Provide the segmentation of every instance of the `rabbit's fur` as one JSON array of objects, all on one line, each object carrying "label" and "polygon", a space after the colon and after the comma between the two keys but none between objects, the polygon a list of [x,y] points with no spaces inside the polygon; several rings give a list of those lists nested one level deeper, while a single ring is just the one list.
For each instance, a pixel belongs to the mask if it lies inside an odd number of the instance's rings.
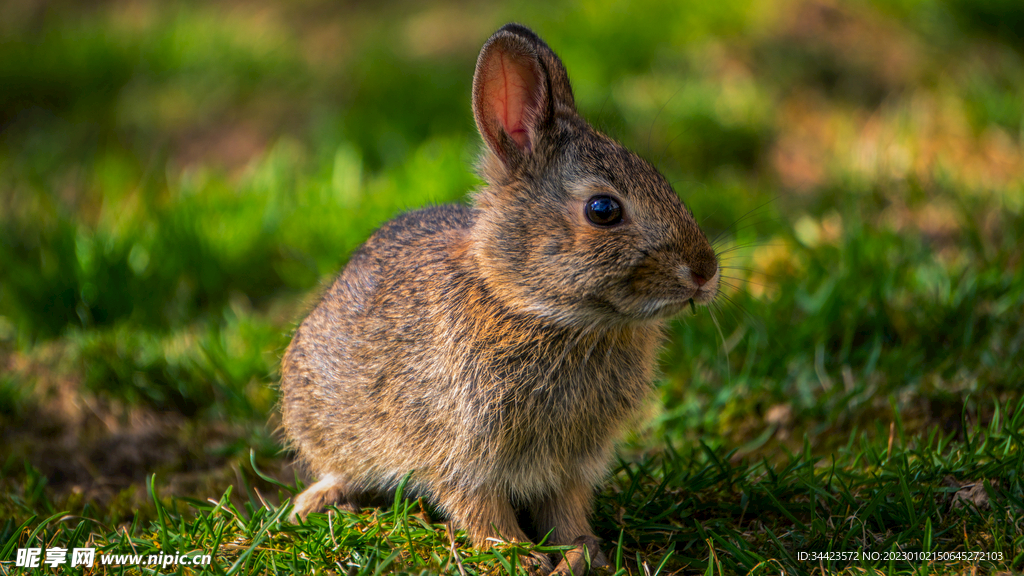
[{"label": "rabbit's fur", "polygon": [[[577,113],[567,74],[559,58],[531,30],[511,23],[494,34],[481,50],[473,85],[473,115],[487,147],[480,166],[487,185],[473,196],[473,206],[444,205],[405,214],[383,225],[354,255],[317,307],[300,325],[282,361],[283,425],[289,442],[318,481],[299,496],[294,512],[301,516],[334,502],[350,507],[393,492],[405,474],[414,470],[406,492],[431,498],[480,547],[492,539],[527,541],[516,515],[532,519],[534,535],[556,545],[594,537],[588,520],[593,491],[606,474],[615,441],[647,403],[665,320],[694,301],[706,304],[717,295],[718,260],[705,236],[666,180],[648,163],[587,124]],[[622,221],[609,227],[591,223],[587,204],[595,195],[610,195],[622,206]]]}]

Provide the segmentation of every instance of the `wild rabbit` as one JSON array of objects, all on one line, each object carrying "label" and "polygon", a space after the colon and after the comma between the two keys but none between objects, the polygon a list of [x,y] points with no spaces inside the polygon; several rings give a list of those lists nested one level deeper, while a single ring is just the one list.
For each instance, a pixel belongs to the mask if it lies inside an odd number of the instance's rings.
[{"label": "wild rabbit", "polygon": [[[694,303],[707,304],[718,294],[719,268],[715,251],[667,181],[651,165],[587,124],[577,113],[566,69],[549,47],[528,28],[512,23],[497,31],[480,50],[471,95],[476,124],[486,146],[479,167],[487,185],[473,195],[472,207],[445,204],[405,214],[383,225],[354,255],[322,300],[298,328],[281,364],[283,425],[288,441],[317,480],[296,499],[294,513],[302,517],[333,502],[353,508],[394,491],[405,474],[414,470],[406,490],[431,500],[481,548],[496,540],[528,541],[519,517],[551,545],[575,544],[577,563],[585,544],[595,564],[605,563],[589,523],[593,492],[607,473],[615,441],[648,402],[665,320]],[[535,568],[550,570],[550,559],[537,556]]]}]

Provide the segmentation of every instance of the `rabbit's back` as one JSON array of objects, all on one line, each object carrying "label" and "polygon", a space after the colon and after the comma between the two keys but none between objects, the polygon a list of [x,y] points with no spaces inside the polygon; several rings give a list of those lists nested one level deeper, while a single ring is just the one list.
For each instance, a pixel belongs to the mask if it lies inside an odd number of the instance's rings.
[{"label": "rabbit's back", "polygon": [[300,324],[282,361],[282,414],[285,433],[311,470],[317,473],[341,465],[353,471],[353,476],[379,476],[385,469],[417,468],[420,445],[431,442],[447,425],[435,416],[451,403],[448,394],[424,394],[429,374],[418,373],[413,367],[424,364],[418,346],[428,347],[435,329],[427,312],[444,290],[424,289],[430,284],[456,275],[450,251],[456,248],[474,219],[474,211],[466,206],[438,206],[409,213],[386,223],[359,248],[313,312]]}]

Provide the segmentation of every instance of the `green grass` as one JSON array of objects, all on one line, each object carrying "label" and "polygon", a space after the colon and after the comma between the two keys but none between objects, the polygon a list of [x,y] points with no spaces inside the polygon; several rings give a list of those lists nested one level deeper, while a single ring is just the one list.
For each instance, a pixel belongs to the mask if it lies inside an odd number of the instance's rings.
[{"label": "green grass", "polygon": [[[668,444],[639,460],[620,464],[598,501],[596,528],[607,543],[616,573],[674,572],[684,567],[716,573],[776,574],[780,568],[798,573],[812,572],[820,564],[799,560],[801,552],[860,552],[861,559],[819,563],[828,570],[861,568],[871,573],[957,573],[974,565],[986,570],[1019,566],[1024,559],[1022,537],[1015,526],[1021,520],[1022,410],[1012,419],[996,408],[997,417],[986,428],[972,428],[962,445],[937,432],[925,438],[907,438],[899,420],[887,441],[884,429],[872,441],[869,434],[854,434],[831,457],[814,456],[810,445],[775,462],[734,460],[735,453],[700,445],[684,452]],[[288,508],[267,504],[260,490],[246,489],[242,503],[234,504],[230,488],[219,500],[169,499],[158,494],[152,477],[147,487],[155,505],[154,518],[144,522],[137,520],[117,531],[95,520],[58,512],[45,519],[32,516],[17,530],[9,520],[3,532],[24,534],[9,541],[7,547],[57,543],[69,548],[89,542],[101,554],[158,554],[162,551],[213,554],[215,569],[228,573],[302,573],[324,569],[372,575],[387,570],[482,573],[510,569],[529,548],[507,547],[498,552],[475,550],[432,517],[424,502],[397,498],[392,508],[356,514],[339,510],[313,515],[299,526],[282,520]],[[958,553],[982,552],[1003,560],[977,561],[885,562],[872,556],[913,552]],[[982,487],[981,497],[972,502],[959,498],[975,483]],[[278,484],[280,495],[285,497],[292,487]],[[556,554],[561,548],[541,548]]]},{"label": "green grass", "polygon": [[[908,0],[897,2],[634,2],[404,5],[268,2],[244,8],[188,2],[48,6],[18,1],[0,6],[0,573],[12,572],[16,549],[93,546],[102,554],[211,553],[212,566],[177,573],[512,573],[529,547],[474,550],[461,532],[450,532],[429,502],[402,500],[358,515],[335,510],[297,525],[280,520],[302,482],[276,432],[276,369],[292,330],[354,249],[381,223],[403,210],[459,200],[480,183],[471,171],[479,146],[468,105],[473,64],[482,41],[506,20],[529,23],[564,57],[583,115],[660,166],[717,245],[729,279],[716,307],[674,320],[661,362],[659,413],[622,445],[619,463],[598,495],[593,522],[619,574],[1013,573],[1024,570],[1024,394],[1024,100],[1024,58],[1013,25],[1024,17],[1017,3]],[[983,560],[888,561],[881,555],[892,552],[987,553]],[[801,559],[801,552],[876,552],[880,556],[841,561]],[[108,566],[96,574],[171,572]]]}]

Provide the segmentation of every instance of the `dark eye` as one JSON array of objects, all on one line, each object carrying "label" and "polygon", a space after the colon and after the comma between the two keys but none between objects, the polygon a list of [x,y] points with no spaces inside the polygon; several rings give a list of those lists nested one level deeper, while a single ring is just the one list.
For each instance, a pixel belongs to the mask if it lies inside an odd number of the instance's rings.
[{"label": "dark eye", "polygon": [[600,226],[611,226],[622,222],[622,209],[619,202],[610,196],[602,195],[591,197],[587,202],[585,212],[589,221],[594,224]]}]

